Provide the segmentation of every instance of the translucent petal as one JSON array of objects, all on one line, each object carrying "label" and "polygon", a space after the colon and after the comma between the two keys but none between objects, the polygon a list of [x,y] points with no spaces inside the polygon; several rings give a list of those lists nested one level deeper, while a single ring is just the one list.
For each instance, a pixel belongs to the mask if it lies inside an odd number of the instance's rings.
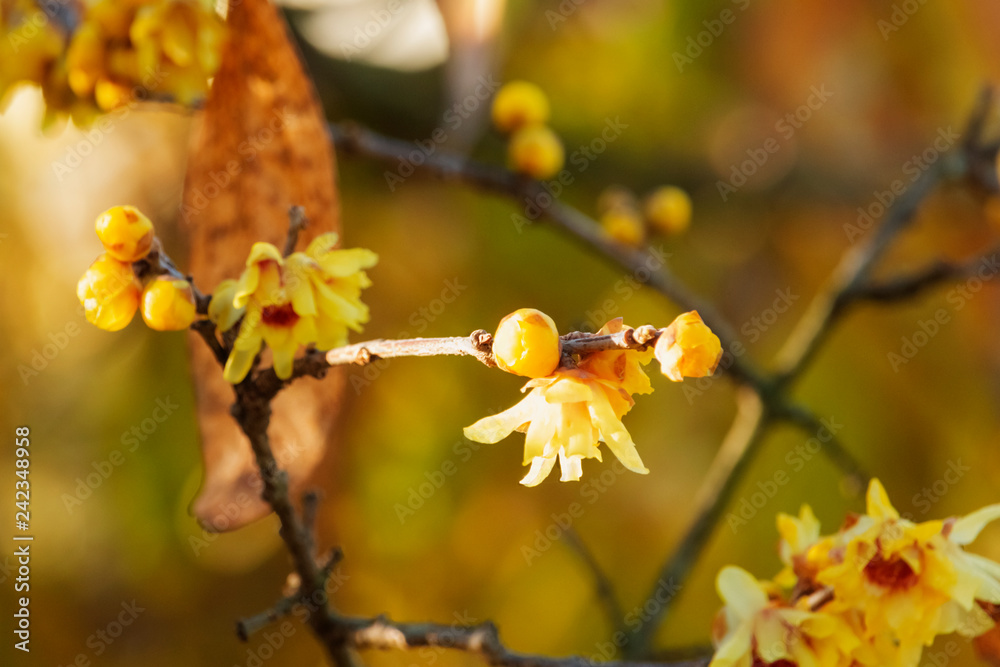
[{"label": "translucent petal", "polygon": [[335,232],[329,232],[319,235],[312,240],[307,247],[305,253],[309,256],[318,260],[324,254],[332,250],[334,250],[339,239],[339,235]]},{"label": "translucent petal", "polygon": [[486,417],[467,427],[463,431],[468,439],[489,444],[498,442],[506,437],[521,425],[531,420],[541,398],[534,391],[521,401],[506,411]]},{"label": "translucent petal", "polygon": [[578,481],[582,475],[582,458],[579,456],[567,456],[561,448],[558,455],[561,471],[560,481]]},{"label": "translucent petal", "polygon": [[594,393],[593,389],[586,383],[575,378],[569,377],[561,377],[555,382],[548,386],[544,391],[545,400],[550,403],[570,403],[590,401],[593,397]]},{"label": "translucent petal", "polygon": [[547,445],[559,448],[562,443],[554,441],[557,424],[561,411],[558,407],[541,403],[531,416],[531,422],[527,430],[525,439],[524,464],[539,456],[547,455],[546,449]]},{"label": "translucent petal", "polygon": [[716,588],[720,597],[725,603],[740,619],[747,619],[768,605],[768,597],[755,577],[742,568],[730,565],[722,568],[716,579]]},{"label": "translucent petal", "polygon": [[550,473],[556,461],[556,456],[550,457],[538,457],[533,460],[529,471],[520,482],[523,485],[530,487],[536,486],[544,480]]},{"label": "translucent petal", "polygon": [[343,250],[335,250],[317,258],[323,272],[330,276],[338,278],[344,278],[357,273],[363,269],[374,267],[378,261],[378,255],[373,251],[361,248],[354,248]]},{"label": "translucent petal", "polygon": [[961,545],[967,545],[974,541],[986,525],[1000,518],[1000,504],[995,504],[983,508],[956,520],[948,536],[949,541]]},{"label": "translucent petal", "polygon": [[243,349],[234,349],[227,360],[224,370],[224,379],[231,384],[236,384],[242,381],[246,376],[250,370],[254,359],[259,349],[259,344],[257,350]]},{"label": "translucent petal", "polygon": [[625,467],[634,472],[645,474],[649,472],[640,459],[630,435],[612,409],[609,403],[603,395],[598,393],[594,401],[589,404],[589,408],[593,422],[603,440]]}]

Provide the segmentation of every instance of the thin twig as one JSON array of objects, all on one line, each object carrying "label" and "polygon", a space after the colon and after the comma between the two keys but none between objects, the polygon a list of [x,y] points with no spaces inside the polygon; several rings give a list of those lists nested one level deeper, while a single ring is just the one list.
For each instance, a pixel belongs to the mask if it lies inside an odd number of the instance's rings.
[{"label": "thin twig", "polygon": [[615,633],[621,630],[624,622],[624,614],[611,580],[601,567],[592,552],[583,541],[575,528],[571,526],[564,533],[568,544],[579,556],[589,571],[593,579],[596,593],[607,615],[611,632]]},{"label": "thin twig", "polygon": [[[739,341],[734,330],[711,303],[693,292],[671,272],[661,259],[654,258],[646,249],[634,249],[616,242],[602,233],[600,225],[596,221],[577,210],[554,199],[542,184],[500,167],[438,150],[419,163],[411,163],[415,171],[447,181],[458,181],[492,193],[508,197],[515,201],[552,201],[548,206],[539,206],[540,216],[601,257],[627,270],[637,281],[648,275],[643,281],[686,310],[697,310],[708,326],[719,336],[724,349],[731,349]],[[338,152],[366,156],[394,165],[414,150],[413,143],[384,136],[352,123],[330,125],[331,134]],[[726,370],[739,381],[760,387],[765,385],[764,376],[744,357],[735,357]]]},{"label": "thin twig", "polygon": [[333,624],[336,628],[337,640],[359,649],[403,650],[424,647],[461,650],[480,655],[490,665],[509,667],[706,667],[708,659],[687,660],[669,663],[633,662],[618,661],[604,662],[594,662],[585,658],[574,656],[558,658],[517,653],[506,648],[500,640],[496,627],[489,622],[469,627],[426,623],[395,623],[382,616],[374,619],[365,618],[337,617]]},{"label": "thin twig", "polygon": [[283,256],[287,257],[293,253],[297,244],[300,232],[307,226],[308,223],[303,206],[294,205],[289,208],[289,225],[285,243],[283,250]]}]

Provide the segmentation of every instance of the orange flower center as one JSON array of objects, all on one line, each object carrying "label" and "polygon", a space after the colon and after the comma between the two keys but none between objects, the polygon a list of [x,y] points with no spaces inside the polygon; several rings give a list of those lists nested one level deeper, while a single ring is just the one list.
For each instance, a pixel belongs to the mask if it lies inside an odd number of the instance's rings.
[{"label": "orange flower center", "polygon": [[907,562],[895,555],[886,560],[879,551],[865,566],[864,573],[870,582],[883,588],[901,590],[906,589],[916,584],[919,577]]},{"label": "orange flower center", "polygon": [[299,315],[295,312],[291,303],[288,303],[276,306],[274,305],[264,307],[261,316],[262,322],[266,325],[274,327],[291,327],[298,321]]},{"label": "orange flower center", "polygon": [[766,662],[754,653],[752,667],[798,667],[795,662],[783,659],[773,662]]}]

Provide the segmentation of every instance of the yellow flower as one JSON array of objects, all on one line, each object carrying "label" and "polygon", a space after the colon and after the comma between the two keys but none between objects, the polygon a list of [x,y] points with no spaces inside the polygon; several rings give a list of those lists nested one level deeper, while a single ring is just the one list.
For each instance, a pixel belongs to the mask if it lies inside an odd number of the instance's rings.
[{"label": "yellow flower", "polygon": [[676,382],[682,381],[684,377],[703,377],[713,374],[722,356],[722,349],[720,340],[704,323],[696,310],[679,315],[661,334],[655,344],[655,356],[660,363],[662,373],[670,379]]},{"label": "yellow flower", "polygon": [[545,377],[551,375],[559,365],[561,344],[559,334],[554,321],[546,314],[538,310],[530,308],[522,308],[504,317],[499,324],[493,339],[492,351],[498,366],[508,372],[532,378]]},{"label": "yellow flower", "polygon": [[645,225],[638,211],[629,207],[614,207],[602,214],[600,220],[604,233],[613,240],[624,245],[635,247],[641,246],[645,241],[646,232]]},{"label": "yellow flower", "polygon": [[646,200],[644,210],[647,219],[653,228],[665,235],[673,235],[682,233],[689,227],[692,213],[692,203],[690,198],[684,190],[675,186],[663,186],[654,191]]},{"label": "yellow flower", "polygon": [[77,293],[79,300],[84,307],[87,320],[102,329],[109,331],[116,331],[125,327],[132,319],[139,305],[140,297],[140,288],[130,264],[118,260],[105,253],[95,260],[78,282]]},{"label": "yellow flower", "polygon": [[191,285],[185,280],[180,280],[165,276],[160,276],[146,285],[142,293],[141,311],[144,320],[150,328],[159,331],[176,331],[188,328],[198,317]]},{"label": "yellow flower", "polygon": [[[918,655],[921,646],[931,644],[936,635],[957,631],[971,637],[993,627],[986,614],[974,600],[979,599],[989,602],[1000,598],[1000,566],[984,558],[964,552],[961,547],[975,538],[986,523],[1000,517],[1000,506],[992,506],[964,518],[946,522],[930,521],[916,524],[901,517],[891,504],[881,483],[873,478],[867,493],[867,513],[844,533],[845,546],[839,562],[824,569],[817,574],[817,582],[833,587],[834,598],[830,605],[832,610],[856,610],[861,616],[866,633],[874,638],[886,637],[907,656]],[[907,658],[899,664],[909,664]]]},{"label": "yellow flower", "polygon": [[[609,398],[615,411],[616,416],[620,418],[634,405],[633,394],[648,394],[653,392],[652,384],[642,367],[653,359],[653,349],[641,350],[609,350],[587,354],[578,364],[579,368],[601,379],[607,386],[620,390],[609,394]],[[622,318],[615,318],[604,325],[595,335],[609,335],[621,332],[625,327]]]},{"label": "yellow flower", "polygon": [[716,584],[718,592],[725,604],[716,624],[716,651],[709,667],[849,667],[854,664],[852,653],[861,644],[857,635],[843,619],[830,614],[787,606],[779,599],[773,599],[769,587],[741,568],[728,565],[719,572]]},{"label": "yellow flower", "polygon": [[486,443],[498,442],[515,430],[526,432],[524,464],[532,466],[520,484],[535,486],[546,478],[559,458],[562,481],[578,480],[583,472],[581,463],[584,458],[602,458],[598,443],[603,440],[626,468],[641,474],[648,473],[637,452],[634,443],[613,406],[613,401],[620,401],[623,388],[582,370],[559,370],[550,377],[529,380],[522,391],[532,389],[525,399],[504,412],[483,419],[463,430],[469,439]]},{"label": "yellow flower", "polygon": [[257,243],[252,247],[246,268],[235,286],[220,285],[220,295],[232,294],[232,312],[219,303],[214,311],[220,322],[229,323],[239,309],[244,309],[243,320],[223,375],[231,383],[239,383],[250,370],[263,342],[273,351],[275,373],[284,380],[291,376],[295,354],[300,346],[315,344],[321,351],[346,344],[348,328],[358,331],[368,318],[368,309],[360,300],[360,291],[371,284],[362,269],[374,266],[378,256],[366,249],[336,250],[337,234],[329,233],[315,238],[304,253],[297,252],[284,259],[276,247],[268,243]]},{"label": "yellow flower", "polygon": [[492,119],[496,128],[502,132],[510,132],[524,126],[543,124],[549,119],[549,103],[547,97],[540,87],[532,83],[523,81],[512,81],[501,87],[494,99],[491,110]]},{"label": "yellow flower", "polygon": [[149,252],[153,242],[154,234],[153,225],[149,218],[133,206],[115,206],[101,214],[97,219],[95,225],[97,234],[108,254],[123,262],[135,262],[145,257]]},{"label": "yellow flower", "polygon": [[835,545],[835,536],[820,537],[820,524],[809,505],[802,505],[798,518],[781,512],[777,517],[777,526],[780,537],[779,548],[780,558],[786,567],[775,579],[776,583],[788,588],[798,585],[799,592],[808,593],[816,588],[815,577],[820,570],[832,563],[830,553]]},{"label": "yellow flower", "polygon": [[508,156],[510,164],[515,170],[532,178],[543,179],[552,177],[562,169],[565,157],[564,149],[558,137],[548,126],[542,125],[524,126],[514,132],[508,146]]}]

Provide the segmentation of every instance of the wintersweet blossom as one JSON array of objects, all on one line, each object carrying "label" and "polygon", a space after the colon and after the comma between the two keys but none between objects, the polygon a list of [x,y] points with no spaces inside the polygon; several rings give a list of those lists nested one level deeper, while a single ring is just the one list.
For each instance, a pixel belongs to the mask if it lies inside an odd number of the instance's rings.
[{"label": "wintersweet blossom", "polygon": [[559,459],[562,481],[579,480],[582,474],[582,460],[587,457],[602,460],[598,442],[602,440],[628,469],[641,474],[649,473],[639,456],[631,437],[621,421],[618,411],[622,405],[630,405],[631,398],[624,389],[591,373],[579,369],[558,370],[549,377],[530,380],[521,391],[531,390],[527,397],[508,410],[482,419],[463,430],[469,439],[486,443],[498,442],[516,430],[526,432],[524,464],[532,466],[520,483],[526,486],[535,486],[545,479]]},{"label": "wintersweet blossom", "polygon": [[347,329],[359,331],[369,315],[367,306],[360,301],[360,291],[371,284],[363,269],[373,267],[378,260],[374,252],[362,249],[336,250],[337,235],[329,232],[314,239],[304,253],[296,252],[284,259],[276,247],[268,243],[256,243],[252,248],[244,272],[235,285],[221,284],[216,296],[232,294],[231,308],[221,301],[211,310],[217,321],[230,323],[239,309],[243,311],[242,322],[223,375],[230,383],[238,383],[248,374],[263,342],[273,353],[275,373],[283,380],[291,376],[295,354],[300,346],[313,345],[324,351],[347,343]]},{"label": "wintersweet blossom", "polygon": [[761,582],[740,567],[728,566],[721,570],[717,578],[717,590],[725,605],[717,618],[715,628],[716,652],[709,667],[850,667],[853,663],[852,653],[860,644],[858,637],[844,620],[834,615],[791,606],[778,597],[773,586]]},{"label": "wintersweet blossom", "polygon": [[720,340],[703,321],[696,310],[680,314],[660,335],[655,346],[655,355],[661,366],[661,372],[670,379],[679,383],[686,377],[696,378],[712,375],[717,367],[723,352]]}]

